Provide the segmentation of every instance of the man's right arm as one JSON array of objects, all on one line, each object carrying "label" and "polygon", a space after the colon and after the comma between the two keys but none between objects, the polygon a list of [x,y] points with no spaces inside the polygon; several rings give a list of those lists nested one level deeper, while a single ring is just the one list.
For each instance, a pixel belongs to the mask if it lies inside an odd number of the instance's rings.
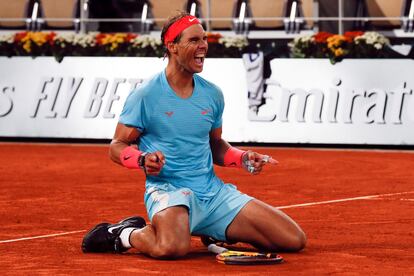
[{"label": "man's right arm", "polygon": [[147,175],[158,175],[165,163],[165,156],[161,151],[157,151],[150,153],[143,153],[134,145],[130,145],[137,141],[142,134],[134,127],[130,127],[118,122],[115,133],[110,145],[109,155],[111,160],[125,167],[132,169],[137,169],[142,168]]},{"label": "man's right arm", "polygon": [[125,148],[129,147],[133,143],[139,138],[141,134],[136,128],[127,126],[123,124],[119,123],[118,122],[115,132],[114,136],[110,144],[110,148],[109,153],[110,159],[115,162],[122,165],[121,158],[120,160],[121,153]]}]

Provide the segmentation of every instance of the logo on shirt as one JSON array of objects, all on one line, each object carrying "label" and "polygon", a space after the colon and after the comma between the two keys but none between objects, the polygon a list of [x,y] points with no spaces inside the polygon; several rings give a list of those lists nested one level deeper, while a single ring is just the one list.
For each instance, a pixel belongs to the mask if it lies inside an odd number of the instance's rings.
[{"label": "logo on shirt", "polygon": [[192,22],[198,18],[189,18],[189,22]]},{"label": "logo on shirt", "polygon": [[189,191],[182,191],[182,193],[184,196],[188,196],[192,193]]},{"label": "logo on shirt", "polygon": [[174,112],[172,111],[168,112],[165,112],[165,114],[169,117],[171,117],[172,116]]},{"label": "logo on shirt", "polygon": [[209,109],[205,109],[201,111],[202,116],[203,115],[207,115],[210,111]]}]

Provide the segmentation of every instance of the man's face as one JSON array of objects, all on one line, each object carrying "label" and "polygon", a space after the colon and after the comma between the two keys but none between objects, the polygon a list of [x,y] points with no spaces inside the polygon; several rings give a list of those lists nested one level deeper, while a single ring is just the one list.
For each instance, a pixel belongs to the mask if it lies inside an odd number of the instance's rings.
[{"label": "man's face", "polygon": [[177,55],[176,55],[178,63],[182,66],[183,69],[191,73],[198,73],[202,71],[205,58],[208,50],[207,37],[205,32],[203,28],[200,24],[196,24],[189,27],[182,32],[180,41],[177,44]]}]

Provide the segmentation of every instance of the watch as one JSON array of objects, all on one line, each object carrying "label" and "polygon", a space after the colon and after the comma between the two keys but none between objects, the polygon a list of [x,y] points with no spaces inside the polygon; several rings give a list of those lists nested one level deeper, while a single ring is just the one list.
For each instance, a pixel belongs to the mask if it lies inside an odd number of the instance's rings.
[{"label": "watch", "polygon": [[148,152],[144,152],[139,156],[138,160],[138,164],[140,168],[145,170],[145,156],[149,154]]}]

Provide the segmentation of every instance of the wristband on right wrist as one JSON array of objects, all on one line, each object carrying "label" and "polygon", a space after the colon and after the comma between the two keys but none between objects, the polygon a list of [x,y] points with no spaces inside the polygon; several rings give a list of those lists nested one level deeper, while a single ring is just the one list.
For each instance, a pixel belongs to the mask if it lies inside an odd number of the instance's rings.
[{"label": "wristband on right wrist", "polygon": [[139,159],[139,158],[143,153],[134,147],[130,146],[128,146],[121,151],[120,156],[120,160],[123,166],[130,169],[139,169],[140,167],[138,163]]}]

